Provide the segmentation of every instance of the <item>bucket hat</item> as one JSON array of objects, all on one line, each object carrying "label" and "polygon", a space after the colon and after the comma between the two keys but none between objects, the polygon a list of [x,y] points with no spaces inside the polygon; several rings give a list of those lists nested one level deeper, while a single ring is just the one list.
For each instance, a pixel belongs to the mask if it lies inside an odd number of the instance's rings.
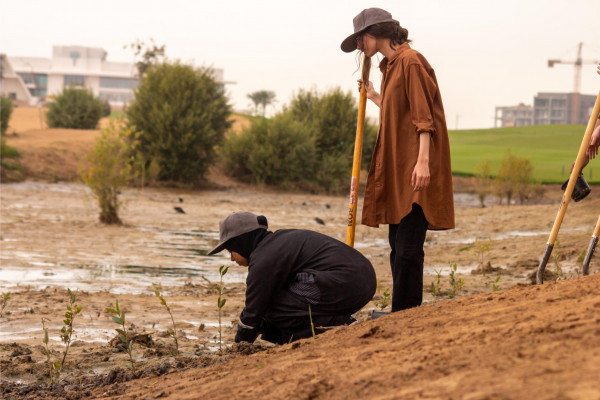
[{"label": "bucket hat", "polygon": [[348,53],[353,51],[357,48],[356,43],[356,39],[361,32],[372,25],[385,22],[398,22],[393,19],[391,13],[379,8],[370,8],[362,10],[353,20],[354,33],[346,38],[341,45],[341,50]]},{"label": "bucket hat", "polygon": [[227,241],[233,238],[260,228],[268,229],[268,224],[266,217],[247,212],[239,211],[241,212],[234,212],[227,217],[220,221],[219,225],[220,237],[220,243],[207,254],[212,255],[218,253],[224,249]]}]

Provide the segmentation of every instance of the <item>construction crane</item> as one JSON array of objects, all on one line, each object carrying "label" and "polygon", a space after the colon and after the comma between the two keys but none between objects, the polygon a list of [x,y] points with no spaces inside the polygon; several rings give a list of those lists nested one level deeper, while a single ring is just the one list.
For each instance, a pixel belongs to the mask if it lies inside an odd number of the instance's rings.
[{"label": "construction crane", "polygon": [[548,59],[548,67],[552,67],[556,64],[574,64],[575,69],[573,92],[579,94],[581,89],[581,72],[583,64],[596,64],[599,62],[596,60],[582,60],[582,48],[583,44],[581,41],[578,46],[577,56],[575,60],[571,61],[567,61],[559,59]]}]

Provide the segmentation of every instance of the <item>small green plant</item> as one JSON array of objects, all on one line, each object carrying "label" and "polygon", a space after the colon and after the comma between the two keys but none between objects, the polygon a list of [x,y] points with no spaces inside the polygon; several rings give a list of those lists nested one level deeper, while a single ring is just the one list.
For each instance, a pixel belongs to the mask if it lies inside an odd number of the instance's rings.
[{"label": "small green plant", "polygon": [[46,355],[49,368],[49,380],[48,385],[58,383],[62,370],[64,367],[69,348],[72,341],[73,327],[73,323],[76,315],[80,314],[82,307],[76,304],[76,295],[68,288],[69,301],[65,315],[64,324],[61,330],[61,340],[66,346],[61,361],[52,361],[51,351],[48,345],[48,330],[45,326],[45,321],[42,317],[42,322],[44,334],[43,344],[44,343],[43,353]]},{"label": "small green plant", "polygon": [[308,306],[310,323],[311,327],[313,341],[316,341],[316,335],[313,320],[312,318],[312,314],[310,304]]},{"label": "small green plant", "polygon": [[373,302],[375,306],[379,308],[382,312],[390,303],[391,297],[391,295],[389,291],[389,287],[387,287],[383,290],[383,294],[381,291],[381,288],[379,279],[377,279],[377,288],[376,290],[379,295],[380,298],[376,298]]},{"label": "small green plant", "polygon": [[132,129],[124,127],[125,122],[121,120],[111,120],[107,126],[101,131],[101,136],[96,139],[94,147],[86,157],[87,164],[80,172],[83,181],[90,189],[93,195],[97,198],[100,209],[99,221],[106,224],[122,224],[118,214],[121,203],[118,198],[121,189],[127,185],[133,176],[133,170],[131,156],[131,147],[136,145],[136,135]]},{"label": "small green plant", "polygon": [[500,290],[499,279],[500,281],[501,276],[497,276],[493,282],[492,285],[492,289],[493,291],[497,291]]},{"label": "small green plant", "polygon": [[117,345],[117,347],[127,352],[130,360],[132,369],[135,369],[135,363],[132,354],[133,342],[131,332],[127,330],[125,325],[126,321],[125,316],[125,312],[119,308],[118,300],[116,300],[116,304],[115,308],[106,308],[106,311],[113,314],[112,319],[115,323],[122,327],[115,329],[118,334],[119,342]]},{"label": "small green plant", "polygon": [[485,265],[486,254],[490,253],[491,243],[491,237],[488,236],[487,238],[483,238],[481,239],[477,237],[475,238],[474,251],[475,255],[479,260],[481,268]]},{"label": "small green plant", "polygon": [[558,240],[557,239],[553,249],[552,256],[553,261],[555,266],[554,270],[552,271],[555,281],[563,280],[566,279],[560,262],[561,256],[561,248],[560,241]]},{"label": "small green plant", "polygon": [[167,304],[166,301],[160,292],[160,287],[152,282],[154,289],[155,296],[160,300],[161,304],[165,307],[169,314],[171,318],[172,322],[172,328],[168,328],[167,330],[167,334],[173,337],[176,347],[177,351],[179,351],[178,346],[178,344],[176,328],[173,316],[170,308]]},{"label": "small green plant", "polygon": [[45,321],[42,317],[42,324],[44,335],[43,341],[44,345],[42,352],[46,357],[49,370],[49,375],[48,386],[53,385],[51,384],[57,383],[60,375],[60,361],[52,361],[52,354],[48,344],[49,340],[48,334],[48,330],[45,325]]},{"label": "small green plant", "polygon": [[449,263],[451,270],[449,275],[450,283],[450,289],[448,289],[448,297],[453,298],[457,297],[462,292],[464,284],[464,279],[458,279],[456,275],[457,267],[457,263]]},{"label": "small green plant", "polygon": [[430,292],[434,297],[438,297],[442,295],[441,284],[441,279],[442,273],[440,268],[439,270],[435,270],[436,274],[436,281],[431,283]]},{"label": "small green plant", "polygon": [[577,262],[579,265],[579,267],[577,269],[577,275],[581,275],[583,272],[583,263],[584,263],[587,252],[587,249],[583,249],[581,253],[577,260]]},{"label": "small green plant", "polygon": [[5,293],[3,293],[1,294],[2,300],[2,305],[0,311],[0,317],[2,317],[7,304],[11,296],[11,293],[9,292]]},{"label": "small green plant", "polygon": [[229,267],[222,265],[219,269],[220,279],[219,290],[219,294],[217,303],[218,309],[218,313],[219,335],[219,349],[222,353],[222,325],[221,323],[222,309],[226,303],[226,299],[221,297],[223,296],[225,287],[223,283],[223,277],[227,272]]}]

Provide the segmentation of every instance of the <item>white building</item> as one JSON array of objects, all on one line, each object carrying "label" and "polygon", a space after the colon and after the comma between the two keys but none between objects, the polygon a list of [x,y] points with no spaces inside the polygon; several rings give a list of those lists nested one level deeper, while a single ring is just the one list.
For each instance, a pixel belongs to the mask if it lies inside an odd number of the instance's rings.
[{"label": "white building", "polygon": [[[112,108],[121,108],[135,97],[133,91],[138,85],[136,65],[132,63],[116,62],[107,61],[107,52],[100,48],[77,46],[53,46],[52,59],[33,57],[7,57],[2,54],[0,92],[19,102],[35,105],[51,96],[59,94],[66,87],[70,86],[90,88],[101,100],[108,100]],[[223,69],[214,69],[216,81],[223,82]]]}]

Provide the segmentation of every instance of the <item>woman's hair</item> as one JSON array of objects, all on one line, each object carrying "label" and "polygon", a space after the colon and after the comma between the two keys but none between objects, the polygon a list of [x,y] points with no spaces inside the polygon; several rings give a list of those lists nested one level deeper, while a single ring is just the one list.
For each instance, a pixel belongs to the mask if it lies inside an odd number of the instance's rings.
[{"label": "woman's hair", "polygon": [[363,31],[361,35],[368,34],[376,37],[377,38],[385,38],[390,39],[390,45],[394,50],[396,45],[400,45],[404,43],[409,43],[412,41],[408,39],[408,30],[400,26],[399,22],[395,21],[379,23],[372,25],[368,27]]},{"label": "woman's hair", "polygon": [[[390,39],[390,47],[395,50],[395,46],[405,43],[409,43],[412,41],[408,37],[408,30],[400,25],[398,21],[391,21],[389,22],[384,22],[371,25],[361,32],[360,41],[365,34],[373,35],[377,38],[385,38]],[[364,63],[362,71],[362,82],[368,82],[368,76],[371,66],[371,57],[364,57]]]}]

